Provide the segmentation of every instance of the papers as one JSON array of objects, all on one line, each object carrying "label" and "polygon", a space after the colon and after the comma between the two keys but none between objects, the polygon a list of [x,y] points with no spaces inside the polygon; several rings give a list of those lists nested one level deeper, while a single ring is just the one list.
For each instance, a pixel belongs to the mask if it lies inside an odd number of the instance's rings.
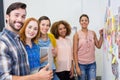
[{"label": "papers", "polygon": [[52,70],[53,59],[52,50],[52,46],[51,44],[48,50],[48,62],[50,66],[49,65],[49,70]]},{"label": "papers", "polygon": [[48,58],[45,62],[47,61],[49,64],[49,70],[52,70],[53,59],[52,50],[52,45],[48,46],[50,47],[41,47],[40,50],[40,56],[41,58],[47,56],[48,56]]},{"label": "papers", "polygon": [[40,56],[41,58],[47,56],[48,54],[48,47],[40,47]]}]

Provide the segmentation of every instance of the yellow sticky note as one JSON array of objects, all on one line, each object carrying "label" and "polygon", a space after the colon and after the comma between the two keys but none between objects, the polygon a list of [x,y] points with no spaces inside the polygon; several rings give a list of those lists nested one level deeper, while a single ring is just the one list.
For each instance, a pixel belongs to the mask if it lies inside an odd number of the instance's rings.
[{"label": "yellow sticky note", "polygon": [[113,57],[112,62],[113,65],[116,61],[116,57]]}]

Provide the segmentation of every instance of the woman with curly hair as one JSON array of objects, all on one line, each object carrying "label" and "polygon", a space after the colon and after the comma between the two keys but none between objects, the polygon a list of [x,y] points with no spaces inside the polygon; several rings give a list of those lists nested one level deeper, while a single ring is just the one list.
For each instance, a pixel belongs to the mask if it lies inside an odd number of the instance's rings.
[{"label": "woman with curly hair", "polygon": [[69,23],[63,20],[60,21],[58,21],[54,23],[53,24],[50,31],[51,31],[51,33],[55,36],[57,45],[57,50],[56,65],[56,70],[57,74],[60,79],[61,80],[73,80],[73,75],[74,71],[73,64],[73,49],[71,41],[69,38],[66,37],[69,36],[71,32],[71,27]]}]

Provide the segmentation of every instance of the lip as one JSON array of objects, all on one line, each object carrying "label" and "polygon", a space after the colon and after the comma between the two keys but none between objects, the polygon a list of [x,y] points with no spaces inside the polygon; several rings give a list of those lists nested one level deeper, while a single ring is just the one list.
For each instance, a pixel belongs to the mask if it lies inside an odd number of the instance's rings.
[{"label": "lip", "polygon": [[23,26],[19,23],[16,23],[16,26],[21,27]]},{"label": "lip", "polygon": [[27,33],[31,36],[34,36],[34,34],[32,33]]},{"label": "lip", "polygon": [[47,30],[43,30],[44,33],[47,33],[49,31]]},{"label": "lip", "polygon": [[86,26],[88,25],[84,23],[83,25],[82,23],[82,26]]},{"label": "lip", "polygon": [[61,34],[66,34],[66,32],[61,32]]}]

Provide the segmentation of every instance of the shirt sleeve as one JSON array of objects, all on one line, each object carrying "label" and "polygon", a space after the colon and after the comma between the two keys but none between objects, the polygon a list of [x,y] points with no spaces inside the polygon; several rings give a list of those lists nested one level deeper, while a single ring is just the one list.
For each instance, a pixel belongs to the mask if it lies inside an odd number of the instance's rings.
[{"label": "shirt sleeve", "polygon": [[11,61],[12,63],[10,56],[8,54],[8,49],[9,47],[2,41],[0,41],[0,80],[12,80],[12,75],[10,75],[11,65]]}]

